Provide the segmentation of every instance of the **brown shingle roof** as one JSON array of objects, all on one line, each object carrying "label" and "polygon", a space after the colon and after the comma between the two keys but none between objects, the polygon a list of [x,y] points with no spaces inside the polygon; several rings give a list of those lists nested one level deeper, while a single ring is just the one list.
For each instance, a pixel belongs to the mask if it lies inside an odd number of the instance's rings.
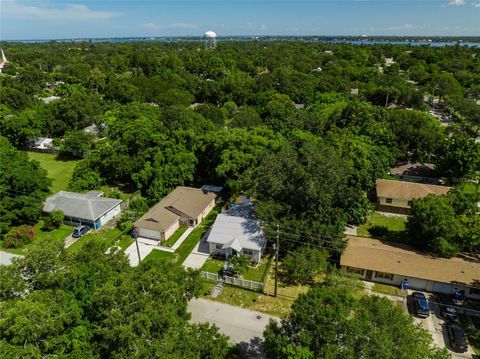
[{"label": "brown shingle roof", "polygon": [[168,229],[182,214],[192,218],[196,219],[216,197],[214,193],[202,191],[201,189],[186,187],[178,187],[169,194],[153,207],[138,220],[134,223],[136,227],[163,231]]},{"label": "brown shingle roof", "polygon": [[444,195],[451,189],[451,187],[418,183],[381,179],[377,179],[376,184],[377,197],[389,198],[401,200],[410,200],[416,198],[421,198],[425,197],[429,194]]},{"label": "brown shingle roof", "polygon": [[180,217],[172,212],[166,209],[161,201],[154,206],[146,213],[139,219],[135,223],[135,227],[137,227],[154,230],[163,231],[167,230],[170,226],[176,222]]},{"label": "brown shingle roof", "polygon": [[480,261],[469,261],[459,258],[453,258],[449,259],[437,257],[425,252],[416,251],[407,245],[403,245],[362,237],[348,236],[348,245],[341,257],[340,265],[383,272],[445,283],[454,283],[463,284],[471,286],[480,286]]},{"label": "brown shingle roof", "polygon": [[192,218],[197,218],[216,197],[214,193],[204,191],[198,188],[184,187],[181,186],[176,188],[161,201],[165,208],[170,208],[178,211]]}]

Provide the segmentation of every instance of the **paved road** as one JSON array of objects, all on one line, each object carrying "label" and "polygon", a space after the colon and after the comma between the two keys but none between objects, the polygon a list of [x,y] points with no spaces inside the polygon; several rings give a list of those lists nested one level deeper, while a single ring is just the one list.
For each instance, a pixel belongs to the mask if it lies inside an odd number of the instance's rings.
[{"label": "paved road", "polygon": [[7,265],[11,264],[11,260],[16,257],[20,257],[22,256],[18,255],[2,251],[0,251],[0,265]]},{"label": "paved road", "polygon": [[222,333],[230,337],[231,341],[241,345],[250,355],[257,356],[261,355],[260,343],[263,338],[263,332],[270,319],[279,321],[279,318],[267,315],[262,313],[241,308],[225,304],[204,299],[192,299],[189,303],[188,308],[192,315],[192,321],[199,323],[207,322],[216,325]]}]

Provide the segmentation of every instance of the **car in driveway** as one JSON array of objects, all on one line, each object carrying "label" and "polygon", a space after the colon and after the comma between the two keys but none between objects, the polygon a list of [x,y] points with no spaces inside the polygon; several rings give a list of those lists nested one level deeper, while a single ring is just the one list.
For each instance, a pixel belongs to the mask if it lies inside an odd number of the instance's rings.
[{"label": "car in driveway", "polygon": [[90,230],[90,227],[89,227],[85,225],[81,225],[81,226],[76,227],[73,232],[72,237],[77,238],[81,237],[82,236]]},{"label": "car in driveway", "polygon": [[430,308],[427,300],[424,294],[420,292],[413,292],[412,295],[414,301],[415,309],[415,314],[419,317],[425,318],[429,317],[430,313]]},{"label": "car in driveway", "polygon": [[446,325],[447,332],[449,340],[451,346],[454,351],[462,353],[468,351],[468,345],[463,328],[455,322],[448,321]]},{"label": "car in driveway", "polygon": [[439,294],[437,297],[438,303],[440,308],[440,312],[443,317],[447,320],[455,321],[458,320],[457,312],[450,296],[446,295]]}]

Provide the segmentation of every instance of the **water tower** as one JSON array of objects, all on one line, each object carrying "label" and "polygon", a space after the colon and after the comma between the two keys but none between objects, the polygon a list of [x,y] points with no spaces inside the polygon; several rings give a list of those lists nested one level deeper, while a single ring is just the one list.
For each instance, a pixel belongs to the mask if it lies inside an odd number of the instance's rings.
[{"label": "water tower", "polygon": [[216,47],[216,38],[217,36],[215,32],[211,31],[207,31],[204,35],[205,43],[205,49],[210,49],[208,48],[215,49]]}]

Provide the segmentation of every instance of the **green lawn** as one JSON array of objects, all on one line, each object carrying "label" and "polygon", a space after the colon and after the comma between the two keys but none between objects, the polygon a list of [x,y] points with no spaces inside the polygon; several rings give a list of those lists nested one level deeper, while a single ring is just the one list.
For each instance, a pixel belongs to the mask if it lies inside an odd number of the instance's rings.
[{"label": "green lawn", "polygon": [[110,247],[116,243],[119,238],[122,234],[122,231],[116,228],[108,230],[89,231],[86,235],[81,237],[73,244],[67,249],[73,252],[78,251],[85,242],[91,240],[96,240],[101,241],[105,243],[107,247]]},{"label": "green lawn", "polygon": [[172,247],[175,243],[187,229],[187,227],[181,226],[175,232],[170,238],[162,243],[162,246]]},{"label": "green lawn", "polygon": [[224,267],[224,261],[219,259],[217,259],[209,258],[204,264],[201,269],[201,271],[204,271],[212,273],[219,273]]},{"label": "green lawn", "polygon": [[269,258],[263,258],[261,262],[255,267],[253,267],[249,266],[248,270],[242,275],[242,278],[245,279],[254,281],[258,282],[262,282],[264,278],[268,265],[269,260],[267,259]]},{"label": "green lawn", "polygon": [[[42,229],[43,225],[43,221],[39,221],[34,227],[35,231],[35,240],[52,239],[61,239],[61,240],[65,239],[68,235],[72,233],[74,227],[62,224],[59,228],[51,231],[43,231]],[[0,241],[0,250],[16,254],[22,254],[28,247],[28,245],[24,247],[20,248],[3,248],[3,241]]]},{"label": "green lawn", "polygon": [[115,244],[117,246],[125,250],[126,249],[132,244],[134,240],[131,236],[127,234],[122,234],[117,240]]},{"label": "green lawn", "polygon": [[480,192],[480,186],[476,186],[478,185],[472,182],[466,182],[458,187],[466,194],[473,194],[479,192]]},{"label": "green lawn", "polygon": [[399,288],[398,287],[385,284],[378,283],[374,283],[372,290],[375,292],[381,293],[394,296],[398,296],[403,297],[406,293]]},{"label": "green lawn", "polygon": [[36,231],[35,230],[35,235],[37,239],[51,238],[56,239],[64,239],[73,232],[74,227],[68,225],[62,224],[59,228],[52,231],[42,231],[43,221],[39,221],[34,227]]},{"label": "green lawn", "polygon": [[27,152],[29,158],[38,161],[43,168],[48,172],[48,177],[52,179],[51,192],[55,193],[61,190],[66,190],[69,182],[72,177],[75,166],[79,160],[66,159],[60,158],[54,154],[43,153],[33,152]]},{"label": "green lawn", "polygon": [[407,218],[402,216],[386,216],[374,211],[366,223],[357,228],[357,235],[366,237],[370,237],[397,242],[408,242],[408,237],[406,231],[406,226]]}]

